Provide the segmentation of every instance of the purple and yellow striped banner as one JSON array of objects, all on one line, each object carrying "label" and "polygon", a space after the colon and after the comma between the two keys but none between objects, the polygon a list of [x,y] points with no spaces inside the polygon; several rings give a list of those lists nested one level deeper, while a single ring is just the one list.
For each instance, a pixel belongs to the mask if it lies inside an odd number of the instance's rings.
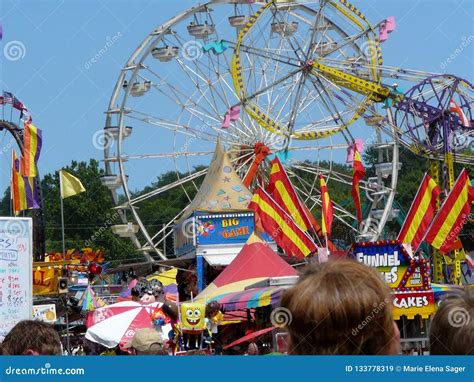
[{"label": "purple and yellow striped banner", "polygon": [[42,133],[40,129],[36,128],[33,124],[29,123],[30,124],[25,123],[24,128],[24,150],[23,155],[21,161],[21,175],[25,177],[33,177],[37,176],[37,164],[41,152],[42,142]]}]

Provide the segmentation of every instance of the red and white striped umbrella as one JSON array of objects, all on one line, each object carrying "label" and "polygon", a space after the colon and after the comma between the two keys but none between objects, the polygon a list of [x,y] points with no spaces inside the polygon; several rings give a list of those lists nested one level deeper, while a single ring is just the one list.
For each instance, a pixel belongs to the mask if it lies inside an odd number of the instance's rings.
[{"label": "red and white striped umbrella", "polygon": [[131,341],[137,329],[146,328],[152,328],[153,324],[151,318],[151,314],[156,308],[161,306],[163,303],[156,302],[147,305],[132,301],[124,301],[101,308],[89,313],[86,322],[88,329],[85,337],[89,340],[107,347],[112,348],[118,345],[121,347],[127,342]]}]

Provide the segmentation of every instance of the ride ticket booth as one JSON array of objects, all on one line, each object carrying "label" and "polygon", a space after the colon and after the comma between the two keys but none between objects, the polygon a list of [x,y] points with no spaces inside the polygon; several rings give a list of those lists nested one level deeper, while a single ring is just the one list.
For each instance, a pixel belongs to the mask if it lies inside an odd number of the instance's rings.
[{"label": "ride ticket booth", "polygon": [[363,242],[354,244],[352,256],[358,261],[368,266],[374,267],[382,273],[386,281],[392,290],[393,304],[393,315],[400,329],[402,348],[407,350],[411,348],[421,351],[428,348],[429,319],[436,309],[435,298],[430,279],[430,266],[428,260],[412,255],[404,244],[397,241],[379,241],[377,242]]}]

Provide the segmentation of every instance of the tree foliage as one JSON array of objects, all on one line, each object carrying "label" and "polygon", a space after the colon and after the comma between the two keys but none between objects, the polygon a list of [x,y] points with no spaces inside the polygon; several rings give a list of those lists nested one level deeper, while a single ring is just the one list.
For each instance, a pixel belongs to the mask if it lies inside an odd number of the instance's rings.
[{"label": "tree foliage", "polygon": [[[112,225],[121,223],[120,217],[114,208],[113,200],[109,190],[101,184],[100,177],[104,172],[100,169],[98,160],[90,160],[89,163],[74,161],[64,169],[76,176],[82,181],[87,191],[64,200],[66,248],[81,248],[88,246],[97,249],[104,249],[108,259],[119,259],[142,258],[130,241],[114,235],[111,230]],[[173,220],[183,209],[187,207],[196,194],[204,177],[200,176],[193,181],[160,193],[139,203],[140,218],[151,234],[155,234],[167,223]],[[400,160],[402,167],[399,173],[396,200],[403,212],[407,212],[415,195],[424,174],[428,169],[429,163],[427,159],[420,157],[403,148],[400,151]],[[41,182],[46,226],[47,251],[61,251],[61,224],[58,171],[45,175]],[[328,186],[330,195],[335,204],[340,205],[355,214],[351,191],[351,186],[329,181]],[[133,198],[168,185],[190,174],[168,171],[159,176],[154,182],[140,191],[133,193]],[[375,175],[376,151],[369,148],[364,154],[364,162],[366,169],[366,178]],[[335,220],[333,230],[335,236],[345,242],[352,242],[353,236],[348,227]],[[319,191],[319,181],[309,172],[293,169],[297,176],[307,184],[313,185]],[[7,189],[0,201],[0,213],[4,216],[9,216],[11,207],[9,189]],[[332,163],[333,169],[339,173],[351,176],[352,170],[351,165]],[[172,253],[173,244],[171,234],[166,241],[166,251],[168,255]],[[391,222],[386,228],[396,233],[400,228],[399,222]],[[322,215],[320,209],[316,204],[311,211],[319,222]],[[455,165],[456,176],[460,172],[463,166]],[[474,166],[468,166],[469,173],[474,174]],[[320,163],[321,167],[328,168],[330,163]],[[201,171],[204,167],[196,167],[193,172]],[[364,193],[361,192],[363,203],[365,199]],[[143,237],[138,236],[143,243]]]}]

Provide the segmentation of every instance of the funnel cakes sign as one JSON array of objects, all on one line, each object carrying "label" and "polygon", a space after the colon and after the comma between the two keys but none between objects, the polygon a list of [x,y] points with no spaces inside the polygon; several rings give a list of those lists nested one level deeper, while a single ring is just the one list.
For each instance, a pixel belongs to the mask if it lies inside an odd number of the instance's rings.
[{"label": "funnel cakes sign", "polygon": [[435,307],[434,302],[434,295],[430,284],[429,271],[429,265],[426,259],[412,257],[400,242],[396,241],[379,241],[377,242],[366,242],[356,243],[353,248],[353,256],[357,261],[369,266],[377,268],[380,271],[388,285],[392,288],[394,313],[395,319],[405,314],[408,318],[412,318],[418,314],[425,318],[434,312]]}]

